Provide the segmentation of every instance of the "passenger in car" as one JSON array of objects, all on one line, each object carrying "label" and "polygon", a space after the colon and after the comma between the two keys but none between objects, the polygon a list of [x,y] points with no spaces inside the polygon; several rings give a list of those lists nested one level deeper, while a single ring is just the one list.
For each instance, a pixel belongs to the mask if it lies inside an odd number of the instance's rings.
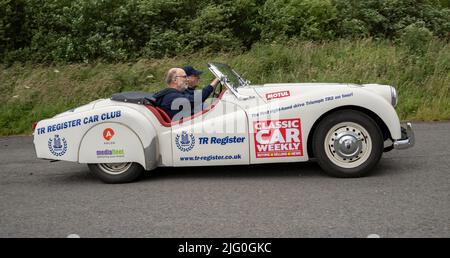
[{"label": "passenger in car", "polygon": [[195,94],[190,94],[186,92],[188,85],[186,72],[180,68],[171,68],[166,75],[165,81],[167,85],[167,88],[159,92],[154,95],[157,105],[163,109],[168,114],[172,121],[176,121],[190,116],[194,113],[195,107],[198,105],[202,106],[202,104],[213,91],[218,82],[215,80],[201,91],[201,98],[195,98]]},{"label": "passenger in car", "polygon": [[187,87],[186,92],[187,93],[194,94],[194,90],[198,87],[199,79],[200,81],[200,76],[203,72],[204,71],[196,70],[194,67],[190,66],[184,66],[182,69],[184,70],[187,76],[188,89]]},{"label": "passenger in car", "polygon": [[[198,86],[200,78],[200,76],[203,72],[204,71],[196,70],[194,67],[190,66],[184,66],[182,69],[184,70],[187,76],[187,80],[188,86],[184,93],[188,94],[193,95],[196,93],[199,94],[193,97],[197,97],[201,96],[201,91],[196,89]],[[196,105],[191,107],[193,111],[193,113],[196,113],[200,111],[207,106],[205,103],[202,105]],[[210,85],[214,87],[218,84],[218,79],[216,79],[212,81]],[[210,86],[208,85],[203,88]],[[202,103],[204,102],[203,100]]]}]

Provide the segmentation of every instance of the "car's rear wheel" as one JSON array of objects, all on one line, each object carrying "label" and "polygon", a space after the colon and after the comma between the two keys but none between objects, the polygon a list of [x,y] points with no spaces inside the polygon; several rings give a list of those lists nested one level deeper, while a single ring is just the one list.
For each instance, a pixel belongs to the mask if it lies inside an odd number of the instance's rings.
[{"label": "car's rear wheel", "polygon": [[383,140],[382,133],[376,122],[367,115],[361,112],[353,110],[342,110],[333,113],[324,118],[319,124],[313,136],[313,153],[322,169],[327,173],[333,176],[340,177],[359,177],[367,175],[378,162],[381,157],[383,150]]},{"label": "car's rear wheel", "polygon": [[143,170],[144,170],[140,164],[131,162],[125,163],[108,163],[88,164],[88,166],[93,173],[105,183],[124,183],[131,182],[138,178],[142,174]]}]

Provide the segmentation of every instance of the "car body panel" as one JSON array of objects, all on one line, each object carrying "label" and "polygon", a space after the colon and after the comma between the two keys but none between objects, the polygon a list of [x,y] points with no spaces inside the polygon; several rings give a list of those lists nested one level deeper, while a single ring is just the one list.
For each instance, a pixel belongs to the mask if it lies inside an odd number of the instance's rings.
[{"label": "car body panel", "polygon": [[[309,159],[307,151],[307,138],[315,122],[324,114],[335,109],[345,107],[360,107],[371,111],[381,118],[388,128],[393,139],[400,139],[401,135],[400,130],[400,122],[394,108],[382,97],[361,87],[350,87],[346,85],[333,84],[329,87],[324,84],[317,85],[311,84],[304,85],[294,84],[286,84],[265,89],[265,87],[255,88],[260,100],[267,102],[267,105],[256,105],[252,101],[246,107],[249,123],[250,134],[254,134],[256,129],[252,125],[258,121],[277,120],[294,119],[299,118],[301,123],[302,146],[296,150],[303,153],[293,156],[284,156],[279,158],[273,157],[269,160],[256,157],[255,137],[250,137],[252,163],[284,162],[305,161]],[[284,92],[289,92],[289,96],[268,100],[264,96],[273,92]],[[243,95],[249,91],[244,91]]]},{"label": "car body panel", "polygon": [[173,166],[196,166],[205,164],[216,165],[225,165],[231,162],[236,165],[249,164],[249,148],[248,137],[247,116],[244,110],[235,104],[225,101],[219,100],[211,111],[186,122],[177,124],[172,126],[172,139],[173,161]]}]

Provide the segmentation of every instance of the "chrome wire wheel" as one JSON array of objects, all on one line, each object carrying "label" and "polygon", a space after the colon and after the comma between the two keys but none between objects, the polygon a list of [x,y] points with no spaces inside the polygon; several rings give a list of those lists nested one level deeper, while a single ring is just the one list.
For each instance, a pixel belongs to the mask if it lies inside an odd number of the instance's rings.
[{"label": "chrome wire wheel", "polygon": [[111,175],[119,175],[127,171],[131,167],[132,163],[133,162],[129,162],[127,163],[103,163],[97,164],[100,169],[104,172]]},{"label": "chrome wire wheel", "polygon": [[333,126],[326,134],[324,145],[324,149],[327,156],[330,161],[337,166],[343,168],[355,168],[367,161],[371,154],[372,150],[372,138],[366,129],[359,124],[352,122],[342,122]]}]

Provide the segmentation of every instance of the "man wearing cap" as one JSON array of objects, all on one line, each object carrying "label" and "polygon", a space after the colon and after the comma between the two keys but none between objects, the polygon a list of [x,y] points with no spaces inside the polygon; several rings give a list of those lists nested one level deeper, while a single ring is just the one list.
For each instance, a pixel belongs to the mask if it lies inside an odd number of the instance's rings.
[{"label": "man wearing cap", "polygon": [[[154,96],[159,107],[160,107],[169,115],[171,119],[175,121],[191,115],[195,112],[192,107],[202,104],[205,99],[214,91],[214,86],[219,82],[215,80],[209,85],[202,90],[200,94],[190,94],[185,92],[188,86],[187,80],[187,76],[184,70],[180,68],[172,68],[167,72],[165,80],[167,85],[167,88],[155,94]],[[194,95],[200,96],[196,99]]]},{"label": "man wearing cap", "polygon": [[[183,69],[188,77],[187,78],[188,88],[186,89],[186,93],[194,94],[195,89],[198,87],[198,83],[200,79],[200,75],[204,72],[203,71],[197,70],[193,67],[191,66],[184,66]],[[212,81],[211,86],[215,87],[219,81],[220,80],[216,79]]]},{"label": "man wearing cap", "polygon": [[200,81],[200,76],[203,72],[204,71],[196,70],[194,67],[190,66],[184,66],[183,69],[188,77],[187,78],[188,88],[186,89],[186,93],[194,94],[194,91],[198,85],[199,79]]},{"label": "man wearing cap", "polygon": [[[197,91],[199,95],[195,95],[196,89],[198,85],[200,79],[200,75],[204,72],[203,71],[197,70],[194,67],[190,66],[184,66],[182,69],[184,70],[187,76],[187,82],[188,86],[186,90],[185,91],[186,94],[199,98],[200,94],[200,91]],[[193,113],[195,113],[202,110],[203,105],[197,105],[197,103],[194,103],[196,104],[192,106]],[[211,83],[210,85],[204,87],[201,96],[203,96],[203,91],[210,86],[214,87],[218,84],[219,80],[218,79],[214,79]],[[211,91],[205,99],[202,98],[202,104],[210,94],[211,93]]]}]

